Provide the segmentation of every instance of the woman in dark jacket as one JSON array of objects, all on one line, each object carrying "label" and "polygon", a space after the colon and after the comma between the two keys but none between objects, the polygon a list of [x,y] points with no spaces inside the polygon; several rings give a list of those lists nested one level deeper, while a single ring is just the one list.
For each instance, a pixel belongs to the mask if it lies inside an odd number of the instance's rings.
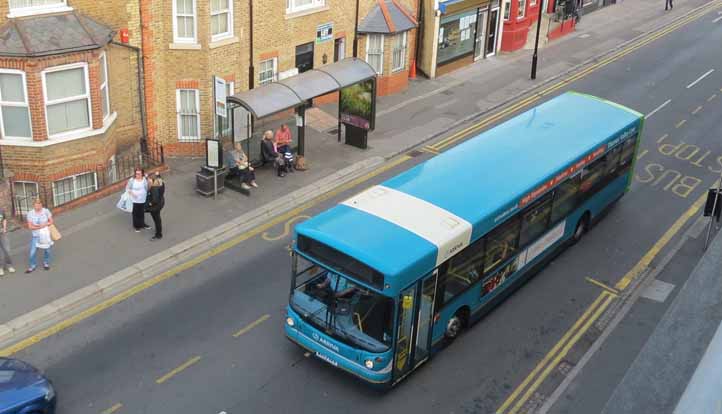
[{"label": "woman in dark jacket", "polygon": [[151,241],[162,239],[162,230],[161,211],[164,206],[165,201],[164,197],[165,185],[160,175],[157,171],[152,179],[150,187],[148,209],[153,219],[155,230],[155,234],[151,239]]},{"label": "woman in dark jacket", "polygon": [[284,178],[286,169],[284,161],[282,156],[277,151],[274,145],[273,138],[273,133],[270,129],[264,133],[263,138],[261,142],[261,153],[264,163],[269,162],[273,162],[277,170],[277,175]]}]

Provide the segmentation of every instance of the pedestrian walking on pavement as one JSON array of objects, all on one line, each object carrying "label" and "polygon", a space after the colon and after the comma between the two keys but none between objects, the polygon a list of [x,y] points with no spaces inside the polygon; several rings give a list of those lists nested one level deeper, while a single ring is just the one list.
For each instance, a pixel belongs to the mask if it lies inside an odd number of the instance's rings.
[{"label": "pedestrian walking on pavement", "polygon": [[7,218],[4,209],[0,208],[0,254],[2,257],[0,260],[0,277],[4,276],[6,268],[9,273],[14,273],[15,271],[11,261],[9,245],[7,234]]},{"label": "pedestrian walking on pavement", "polygon": [[162,231],[161,210],[163,209],[165,202],[164,196],[165,190],[165,185],[159,172],[156,172],[151,181],[150,185],[148,209],[154,222],[155,234],[151,239],[151,241],[162,239],[163,236]]},{"label": "pedestrian walking on pavement", "polygon": [[32,236],[30,244],[29,262],[29,266],[25,273],[31,273],[37,268],[37,250],[41,248],[44,252],[43,265],[44,270],[49,270],[52,253],[51,249],[53,244],[50,233],[49,226],[54,224],[53,218],[51,213],[48,209],[44,208],[41,199],[35,198],[33,205],[33,209],[28,212],[26,216],[28,228],[32,231]]},{"label": "pedestrian walking on pavement", "polygon": [[667,11],[669,9],[673,9],[673,0],[665,0],[665,11]]},{"label": "pedestrian walking on pavement", "polygon": [[136,232],[140,232],[143,229],[148,229],[152,228],[145,223],[145,206],[149,188],[149,184],[142,168],[136,168],[134,172],[134,176],[129,180],[126,189],[133,204],[132,217],[132,221],[133,227]]}]

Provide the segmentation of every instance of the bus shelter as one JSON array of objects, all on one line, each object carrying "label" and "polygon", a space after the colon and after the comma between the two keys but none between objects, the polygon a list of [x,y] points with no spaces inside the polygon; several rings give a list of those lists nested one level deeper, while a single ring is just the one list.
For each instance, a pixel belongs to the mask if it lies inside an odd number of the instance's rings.
[{"label": "bus shelter", "polygon": [[[357,58],[347,58],[338,62],[304,72],[300,74],[250,90],[238,93],[226,98],[227,108],[230,119],[230,129],[233,133],[235,142],[246,140],[246,153],[254,160],[257,152],[251,150],[252,140],[260,152],[261,133],[254,134],[254,125],[260,120],[272,118],[290,110],[295,111],[296,115],[298,146],[297,150],[299,158],[303,158],[305,154],[305,109],[311,105],[312,99],[335,92],[340,92],[339,105],[339,120],[338,137],[340,142],[342,118],[347,126],[347,131],[365,128],[365,131],[373,130],[375,118],[376,94],[376,72],[368,63]],[[247,121],[236,119],[238,107],[244,109],[249,113]],[[240,140],[236,135],[236,131],[241,131]],[[237,121],[242,123],[238,129]]]}]

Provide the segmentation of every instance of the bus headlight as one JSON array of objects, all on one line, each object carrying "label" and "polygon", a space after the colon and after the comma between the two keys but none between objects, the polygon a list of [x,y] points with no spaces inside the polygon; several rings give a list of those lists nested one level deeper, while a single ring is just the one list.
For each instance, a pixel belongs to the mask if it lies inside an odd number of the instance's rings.
[{"label": "bus headlight", "polygon": [[50,402],[55,396],[55,392],[52,386],[50,385],[49,385],[44,397],[46,401]]},{"label": "bus headlight", "polygon": [[287,317],[286,322],[289,327],[294,327],[295,323],[295,322],[292,317]]},{"label": "bus headlight", "polygon": [[374,365],[373,361],[371,360],[366,360],[365,363],[365,367],[369,369],[373,369]]}]

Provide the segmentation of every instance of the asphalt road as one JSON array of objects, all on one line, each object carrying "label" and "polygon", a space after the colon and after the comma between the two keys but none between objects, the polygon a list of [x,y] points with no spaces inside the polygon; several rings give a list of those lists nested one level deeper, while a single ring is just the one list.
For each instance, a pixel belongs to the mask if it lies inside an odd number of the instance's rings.
[{"label": "asphalt road", "polygon": [[[218,255],[16,355],[44,369],[58,386],[60,414],[109,413],[194,413],[298,412],[321,413],[413,412],[418,413],[492,413],[500,407],[600,293],[600,287],[587,281],[587,277],[611,286],[632,268],[666,231],[715,180],[722,166],[722,128],[719,121],[722,110],[722,24],[712,22],[715,12],[571,84],[567,88],[602,96],[648,114],[670,100],[647,120],[633,188],[580,243],[567,250],[503,304],[391,392],[381,394],[304,353],[284,338],[282,328],[289,287],[289,236],[282,225]],[[551,412],[588,413],[600,412],[671,299],[662,302],[638,303],[603,352],[598,353]],[[309,216],[368,186],[432,156],[425,153],[354,189],[303,213]],[[688,249],[669,282],[676,286],[684,282],[685,271],[698,259],[698,249]],[[523,407],[529,407],[549,393],[538,389]]]}]

